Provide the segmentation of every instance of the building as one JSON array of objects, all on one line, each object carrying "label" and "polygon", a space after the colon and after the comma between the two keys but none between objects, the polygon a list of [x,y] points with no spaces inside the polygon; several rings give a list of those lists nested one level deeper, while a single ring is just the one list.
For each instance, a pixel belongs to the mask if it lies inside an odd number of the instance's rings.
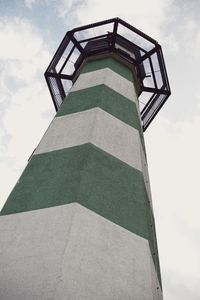
[{"label": "building", "polygon": [[0,300],[40,299],[93,300],[104,299],[115,300],[119,299],[158,300],[162,299],[162,289],[154,219],[143,134],[170,94],[170,90],[161,48],[157,42],[119,18],[116,18],[76,28],[66,34],[45,73],[47,82],[57,113],[29,161],[27,166],[10,195],[1,212],[0,223],[0,242],[2,246],[0,258],[1,274]]}]

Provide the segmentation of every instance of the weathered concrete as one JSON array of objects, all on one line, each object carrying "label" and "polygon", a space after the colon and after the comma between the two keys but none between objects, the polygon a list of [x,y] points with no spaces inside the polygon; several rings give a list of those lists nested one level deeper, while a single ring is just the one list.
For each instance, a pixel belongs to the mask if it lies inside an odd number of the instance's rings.
[{"label": "weathered concrete", "polygon": [[66,101],[51,124],[15,187],[1,213],[0,224],[0,300],[83,300],[122,300],[161,300],[162,296],[159,264],[153,214],[148,201],[151,197],[138,102],[134,76],[131,70],[113,60],[107,59],[107,61],[100,60],[91,62],[80,68],[81,74],[70,91]]},{"label": "weathered concrete", "polygon": [[84,144],[89,142],[118,158],[133,167],[134,167],[143,172],[147,191],[150,202],[151,200],[151,192],[150,188],[147,164],[138,130],[116,118],[110,114],[99,108],[91,109],[76,113],[55,118],[41,141],[34,154],[38,154]]},{"label": "weathered concrete", "polygon": [[152,281],[152,288],[153,296],[153,300],[159,300],[163,299],[162,294],[162,292],[159,282],[157,275],[152,257],[150,255],[150,261],[152,276],[151,275]]},{"label": "weathered concrete", "polygon": [[137,103],[138,105],[138,99],[136,93],[135,88],[132,82],[108,68],[103,69],[81,74],[80,75],[73,86],[72,87],[70,91],[75,91],[95,86],[103,84],[109,87],[130,100]]},{"label": "weathered concrete", "polygon": [[34,154],[38,154],[80,145],[86,143],[91,143],[133,167],[141,171],[142,171],[141,144],[139,131],[99,108],[92,109],[60,117],[56,117],[48,129],[40,143],[36,149]]},{"label": "weathered concrete", "polygon": [[75,203],[46,209],[0,217],[0,299],[5,300],[66,300],[79,300],[83,299],[92,300],[161,300],[162,298],[150,252],[148,241],[103,218],[78,204]]},{"label": "weathered concrete", "polygon": [[107,219],[148,240],[158,275],[160,280],[159,272],[158,255],[155,239],[154,225],[154,219],[148,201],[147,193],[145,189],[143,173],[135,168],[132,167],[90,143],[81,145],[60,150],[48,152],[43,154],[33,155],[26,168],[9,197],[1,212],[2,215],[12,214],[17,213],[77,202]]},{"label": "weathered concrete", "polygon": [[140,150],[141,152],[141,157],[142,165],[142,169],[144,177],[144,180],[148,196],[152,209],[153,209],[152,199],[151,192],[150,182],[148,170],[148,166],[146,157],[144,153],[143,147],[142,146]]}]

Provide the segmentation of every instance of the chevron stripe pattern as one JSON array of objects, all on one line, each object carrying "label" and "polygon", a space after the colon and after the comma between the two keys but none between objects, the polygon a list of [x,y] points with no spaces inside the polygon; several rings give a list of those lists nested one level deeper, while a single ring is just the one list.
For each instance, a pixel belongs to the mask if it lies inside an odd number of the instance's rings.
[{"label": "chevron stripe pattern", "polygon": [[[10,256],[15,263],[4,265],[3,288],[0,292],[0,299],[27,299],[119,299],[162,300],[162,294],[156,236],[144,142],[139,114],[138,103],[134,74],[129,68],[111,57],[104,57],[86,63],[60,109],[47,130],[2,210],[0,220],[1,228],[0,241],[9,251],[0,258],[0,265]],[[16,290],[9,289],[9,272],[14,272],[18,270]],[[41,295],[44,284],[47,290],[43,298]],[[23,260],[27,262],[25,267],[20,264]],[[36,275],[39,269],[40,276]],[[22,288],[20,281],[24,283]]]}]

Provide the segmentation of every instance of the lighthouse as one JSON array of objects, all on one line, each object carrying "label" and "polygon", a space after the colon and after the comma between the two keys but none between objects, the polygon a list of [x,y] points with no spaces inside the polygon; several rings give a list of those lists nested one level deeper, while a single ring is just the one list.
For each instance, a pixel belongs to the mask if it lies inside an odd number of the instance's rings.
[{"label": "lighthouse", "polygon": [[134,300],[162,300],[162,288],[155,226],[144,138],[144,133],[170,95],[170,89],[161,47],[158,42],[119,18],[115,18],[72,29],[66,34],[45,73],[45,77],[56,111],[56,115],[30,158],[26,167],[7,200],[1,212],[0,221],[0,299],[5,300]]}]

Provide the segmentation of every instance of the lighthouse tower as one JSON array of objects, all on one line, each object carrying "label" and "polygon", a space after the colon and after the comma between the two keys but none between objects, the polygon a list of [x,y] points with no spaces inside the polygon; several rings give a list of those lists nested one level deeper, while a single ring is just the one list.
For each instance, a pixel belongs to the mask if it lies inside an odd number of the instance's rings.
[{"label": "lighthouse tower", "polygon": [[10,195],[1,212],[0,223],[0,300],[154,300],[162,300],[162,290],[154,218],[143,134],[170,94],[170,90],[161,48],[157,42],[137,29],[118,18],[104,21],[73,29],[66,34],[45,73],[45,77],[57,112],[55,117],[31,157],[24,171]]}]

